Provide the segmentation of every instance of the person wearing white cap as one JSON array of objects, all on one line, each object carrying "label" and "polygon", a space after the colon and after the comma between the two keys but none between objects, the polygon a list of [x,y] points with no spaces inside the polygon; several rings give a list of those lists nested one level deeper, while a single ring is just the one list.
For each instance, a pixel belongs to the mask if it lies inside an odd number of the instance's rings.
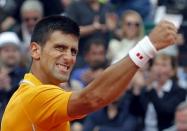
[{"label": "person wearing white cap", "polygon": [[10,69],[11,71],[11,68],[18,64],[20,60],[20,41],[17,35],[15,34],[17,33],[11,32],[4,32],[0,34],[0,56],[1,68],[5,68],[6,71],[7,69],[8,73]]},{"label": "person wearing white cap", "polygon": [[4,32],[0,34],[0,47],[4,46],[2,45],[12,44],[18,46],[20,46],[20,41],[17,35],[15,34],[17,33],[11,32]]},{"label": "person wearing white cap", "polygon": [[25,1],[24,1],[20,9],[21,23],[22,24],[18,26],[13,29],[13,31],[15,31],[20,39],[22,43],[25,47],[28,47],[31,39],[31,35],[33,31],[35,25],[43,16],[43,6],[41,2],[37,0],[27,0]]},{"label": "person wearing white cap", "polygon": [[2,113],[3,113],[7,103],[9,100],[11,96],[17,88],[20,80],[22,79],[24,74],[26,71],[26,69],[19,66],[21,59],[20,41],[17,35],[13,32],[4,32],[0,34],[0,120],[1,122]]}]

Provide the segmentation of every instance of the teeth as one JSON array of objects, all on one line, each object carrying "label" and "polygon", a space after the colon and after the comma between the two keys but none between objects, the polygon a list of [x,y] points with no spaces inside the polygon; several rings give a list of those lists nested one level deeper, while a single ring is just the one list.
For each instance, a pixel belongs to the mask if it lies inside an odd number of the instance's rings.
[{"label": "teeth", "polygon": [[64,69],[68,70],[68,66],[60,64],[57,64],[57,65],[60,69]]}]

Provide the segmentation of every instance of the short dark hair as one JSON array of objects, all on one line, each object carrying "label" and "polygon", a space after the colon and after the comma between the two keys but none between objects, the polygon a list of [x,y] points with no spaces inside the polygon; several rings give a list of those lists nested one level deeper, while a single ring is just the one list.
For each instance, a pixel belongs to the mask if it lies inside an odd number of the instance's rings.
[{"label": "short dark hair", "polygon": [[101,46],[103,46],[106,50],[105,45],[105,40],[101,38],[92,38],[88,40],[84,48],[84,55],[86,55],[90,50],[92,46],[92,45]]},{"label": "short dark hair", "polygon": [[80,36],[80,30],[78,24],[71,19],[66,16],[54,15],[56,16],[50,16],[43,19],[38,22],[35,27],[31,38],[31,42],[37,42],[39,45],[44,46],[46,42],[50,36],[54,31],[61,31],[66,34],[71,34],[79,38]]}]

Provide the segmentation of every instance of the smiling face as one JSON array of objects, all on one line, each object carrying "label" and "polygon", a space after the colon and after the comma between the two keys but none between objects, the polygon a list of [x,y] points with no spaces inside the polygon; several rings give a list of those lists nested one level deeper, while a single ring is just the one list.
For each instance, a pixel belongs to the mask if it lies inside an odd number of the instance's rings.
[{"label": "smiling face", "polygon": [[31,44],[32,55],[33,59],[33,64],[35,64],[36,71],[35,71],[42,81],[43,82],[48,83],[57,84],[68,81],[70,74],[75,63],[78,50],[78,39],[76,36],[69,34],[64,34],[63,32],[59,31],[54,31],[50,36],[44,46],[42,47],[36,44]]},{"label": "smiling face", "polygon": [[174,71],[175,70],[173,66],[172,68],[172,59],[169,57],[157,57],[154,61],[152,68],[152,70],[155,76],[157,82],[161,84],[163,84],[168,80],[175,74]]},{"label": "smiling face", "polygon": [[125,37],[129,39],[133,39],[138,37],[139,35],[141,23],[140,17],[136,14],[130,13],[132,14],[128,14],[124,16],[123,21],[123,25],[122,29]]}]

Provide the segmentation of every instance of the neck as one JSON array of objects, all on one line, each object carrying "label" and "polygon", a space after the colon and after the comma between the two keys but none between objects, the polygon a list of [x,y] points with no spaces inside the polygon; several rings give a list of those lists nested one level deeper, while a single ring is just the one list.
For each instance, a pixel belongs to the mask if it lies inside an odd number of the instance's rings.
[{"label": "neck", "polygon": [[53,78],[52,78],[50,74],[45,73],[41,67],[36,63],[31,65],[31,70],[30,71],[35,77],[41,81],[41,83],[46,84],[51,84],[59,86],[61,82],[57,80],[56,80]]},{"label": "neck", "polygon": [[42,73],[41,69],[37,67],[37,64],[32,64],[30,72],[38,79],[44,84],[50,84],[50,81],[48,80],[46,76],[48,75],[46,75],[43,73]]}]

